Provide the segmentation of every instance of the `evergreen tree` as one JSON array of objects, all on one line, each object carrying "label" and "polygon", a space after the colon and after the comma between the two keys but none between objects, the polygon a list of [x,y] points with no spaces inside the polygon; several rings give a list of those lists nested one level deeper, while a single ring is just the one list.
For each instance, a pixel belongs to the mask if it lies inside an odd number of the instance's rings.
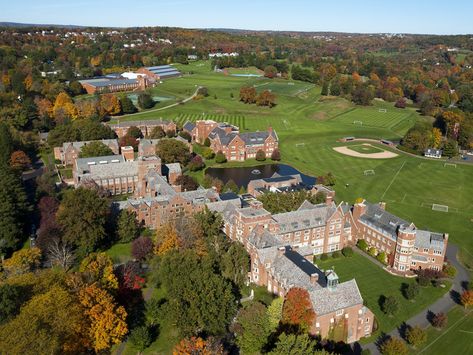
[{"label": "evergreen tree", "polygon": [[134,105],[131,99],[127,96],[124,96],[120,98],[120,100],[122,111],[125,114],[129,114],[137,112],[137,108]]}]

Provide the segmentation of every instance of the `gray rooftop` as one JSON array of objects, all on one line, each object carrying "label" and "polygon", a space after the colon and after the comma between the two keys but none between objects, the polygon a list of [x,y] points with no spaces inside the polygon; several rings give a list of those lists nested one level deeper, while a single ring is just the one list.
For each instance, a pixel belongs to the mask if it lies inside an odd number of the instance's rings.
[{"label": "gray rooftop", "polygon": [[318,315],[322,315],[334,312],[341,309],[345,309],[352,306],[359,305],[363,305],[363,299],[359,290],[355,279],[353,279],[339,284],[334,288],[330,288],[326,287],[309,290],[309,294],[311,299],[314,311]]},{"label": "gray rooftop", "polygon": [[397,231],[400,226],[409,226],[410,223],[386,211],[377,204],[373,204],[366,202],[364,202],[366,206],[366,212],[360,217],[360,221],[377,230],[389,235],[393,240],[397,240]]},{"label": "gray rooftop", "polygon": [[419,248],[419,249],[423,248],[427,248],[439,251],[443,251],[444,247],[444,237],[442,234],[429,232],[430,231],[421,230],[417,229],[416,232],[415,247]]},{"label": "gray rooftop", "polygon": [[191,131],[196,127],[195,123],[188,121],[183,125],[183,129],[184,129],[190,132]]},{"label": "gray rooftop", "polygon": [[325,226],[327,219],[332,216],[336,209],[335,205],[333,204],[329,206],[324,203],[322,204],[314,205],[307,201],[305,201],[297,211],[282,213],[273,215],[274,220],[279,223],[281,233],[288,233],[301,230],[323,226]]}]

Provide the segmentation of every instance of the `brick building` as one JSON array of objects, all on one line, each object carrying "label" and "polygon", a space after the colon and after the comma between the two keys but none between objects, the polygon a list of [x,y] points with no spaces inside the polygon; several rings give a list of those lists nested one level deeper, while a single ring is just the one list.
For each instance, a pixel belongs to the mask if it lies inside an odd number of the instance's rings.
[{"label": "brick building", "polygon": [[[138,147],[138,156],[141,156],[156,155],[156,146],[160,140],[161,139],[150,139],[142,138],[144,139],[140,139]],[[191,153],[192,151],[192,145],[185,139],[179,136],[175,136],[177,137],[172,138],[185,144],[188,148]],[[167,139],[169,138],[164,138]]]},{"label": "brick building", "polygon": [[139,90],[144,90],[149,87],[154,85],[150,83],[149,79],[144,76],[139,76],[139,77],[132,79],[121,77],[102,77],[89,79],[79,80],[79,82],[88,94],[95,94],[119,92]]},{"label": "brick building", "polygon": [[[61,164],[69,166],[70,165],[74,165],[75,160],[77,159],[83,147],[94,141],[78,141],[76,142],[67,142],[63,143],[62,147],[54,147],[54,158],[61,161]],[[97,140],[110,148],[114,154],[119,154],[119,147],[117,139],[101,139],[103,140]]]},{"label": "brick building", "polygon": [[388,256],[388,264],[393,271],[400,274],[408,274],[411,270],[424,269],[442,270],[446,253],[448,241],[448,234],[436,233],[419,229],[412,223],[406,221],[386,211],[384,203],[374,204],[364,201],[353,205],[353,217],[355,221],[355,225],[354,233],[357,239],[364,239],[370,247],[374,247],[379,252],[385,252]]},{"label": "brick building", "polygon": [[274,150],[278,148],[278,137],[275,131],[270,127],[267,131],[257,132],[250,132],[240,133],[238,127],[224,123],[220,123],[210,120],[201,120],[194,123],[188,122],[183,126],[183,130],[189,133],[194,141],[202,145],[208,137],[210,141],[210,148],[216,153],[220,151],[225,155],[228,161],[243,161],[250,158],[255,158],[258,151],[261,150],[265,153],[266,157],[270,157]]},{"label": "brick building", "polygon": [[179,77],[182,75],[177,69],[170,65],[162,65],[160,66],[143,67],[137,70],[137,73],[143,75],[148,78],[153,79],[157,81],[175,77]]},{"label": "brick building", "polygon": [[161,127],[165,132],[170,131],[175,133],[177,128],[175,123],[172,121],[168,121],[160,119],[158,120],[130,121],[126,121],[115,124],[108,124],[111,129],[115,132],[118,138],[125,136],[129,129],[129,128],[134,126],[140,129],[142,133],[143,137],[148,137],[151,133],[155,127]]}]

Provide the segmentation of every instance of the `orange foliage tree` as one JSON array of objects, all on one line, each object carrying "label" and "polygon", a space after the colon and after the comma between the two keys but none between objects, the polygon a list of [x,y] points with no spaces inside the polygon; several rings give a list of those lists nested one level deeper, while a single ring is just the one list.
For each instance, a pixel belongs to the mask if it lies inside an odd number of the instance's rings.
[{"label": "orange foliage tree", "polygon": [[214,344],[210,341],[207,341],[199,337],[192,337],[190,338],[183,339],[173,348],[173,355],[221,355],[224,353],[221,344]]},{"label": "orange foliage tree", "polygon": [[92,283],[97,282],[104,288],[108,290],[114,290],[118,289],[118,280],[114,272],[112,259],[108,255],[104,253],[93,253],[84,258],[80,265],[79,270],[82,274],[87,283]]},{"label": "orange foliage tree", "polygon": [[119,100],[117,96],[113,94],[105,94],[100,97],[99,104],[99,112],[102,117],[108,115],[116,115],[121,113],[121,105]]},{"label": "orange foliage tree", "polygon": [[11,155],[10,160],[10,165],[13,169],[18,170],[24,170],[31,164],[31,160],[29,158],[23,151],[19,150],[18,151],[14,151]]},{"label": "orange foliage tree", "polygon": [[465,290],[461,295],[461,302],[464,306],[466,308],[473,305],[473,290]]},{"label": "orange foliage tree", "polygon": [[307,290],[300,288],[291,288],[287,294],[285,300],[283,307],[282,318],[282,323],[293,326],[296,326],[302,329],[309,329],[315,319],[315,313],[312,307],[311,301]]},{"label": "orange foliage tree", "polygon": [[87,317],[90,325],[89,332],[89,336],[94,349],[96,353],[109,348],[114,344],[120,343],[128,331],[126,320],[127,314],[123,306],[118,306],[115,302],[114,298],[106,291],[100,288],[96,284],[92,284],[83,288],[79,292],[79,297],[80,303],[84,308],[84,313]]}]

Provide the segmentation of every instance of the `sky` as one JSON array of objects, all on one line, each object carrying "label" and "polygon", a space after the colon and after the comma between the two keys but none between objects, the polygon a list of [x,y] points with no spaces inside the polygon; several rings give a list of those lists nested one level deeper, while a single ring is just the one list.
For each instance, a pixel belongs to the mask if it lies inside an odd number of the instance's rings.
[{"label": "sky", "polygon": [[0,0],[0,21],[42,24],[52,24],[98,26],[106,27],[165,26],[192,28],[230,28],[260,30],[325,31],[368,33],[412,33],[445,34],[473,34],[473,0],[442,1],[438,0],[323,0],[235,0],[231,1],[219,0],[113,0]]}]

